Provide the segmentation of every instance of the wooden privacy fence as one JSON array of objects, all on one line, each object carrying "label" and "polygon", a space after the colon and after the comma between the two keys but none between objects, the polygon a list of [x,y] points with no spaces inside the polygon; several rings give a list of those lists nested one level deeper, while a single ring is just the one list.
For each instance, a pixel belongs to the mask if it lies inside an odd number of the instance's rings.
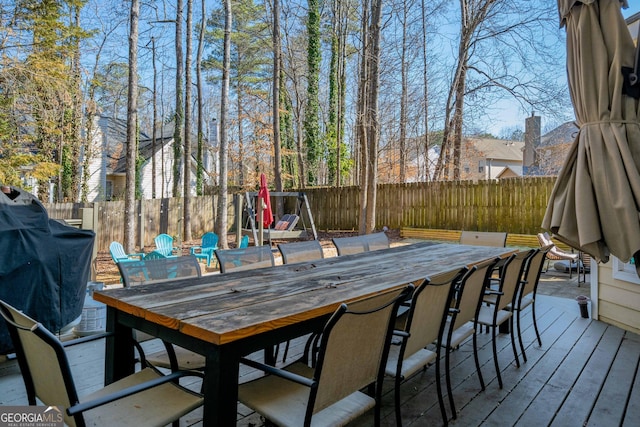
[{"label": "wooden privacy fence", "polygon": [[[411,227],[431,229],[470,230],[479,231],[505,231],[521,234],[535,234],[540,231],[540,227],[551,191],[555,182],[555,177],[524,177],[506,179],[495,181],[467,181],[393,184],[379,185],[377,190],[376,213],[376,224],[378,229],[386,226],[390,228]],[[358,229],[359,195],[359,187],[345,187],[341,188],[318,188],[305,190],[313,213],[316,226],[319,230],[341,230]]]},{"label": "wooden privacy fence", "polygon": [[[506,231],[510,233],[533,235],[539,232],[549,197],[556,177],[525,177],[490,181],[472,182],[468,181],[395,184],[378,185],[376,216],[377,229],[386,226],[390,228],[412,227],[430,229],[487,231]],[[310,205],[316,227],[319,231],[342,230],[357,230],[360,205],[358,187],[353,187],[305,189]],[[94,229],[96,233],[96,244],[99,251],[106,251],[111,241],[124,241],[124,201],[113,201],[84,204],[65,203],[45,204],[51,218],[63,219],[82,218],[82,208],[93,208]],[[178,244],[182,241],[182,220],[183,198],[144,200],[138,202],[136,216],[141,219],[137,227],[136,242],[143,242],[143,246],[153,246],[153,238],[160,233],[172,235]],[[216,196],[191,197],[192,237],[197,240],[203,233],[214,230]],[[228,225],[232,227],[235,219],[234,205],[230,197]]]}]

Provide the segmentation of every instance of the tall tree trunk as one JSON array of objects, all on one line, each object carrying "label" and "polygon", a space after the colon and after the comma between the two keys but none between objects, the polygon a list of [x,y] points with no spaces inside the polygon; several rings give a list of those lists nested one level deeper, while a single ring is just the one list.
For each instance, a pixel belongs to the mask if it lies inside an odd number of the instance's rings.
[{"label": "tall tree trunk", "polygon": [[130,21],[129,50],[129,65],[128,88],[127,111],[127,135],[126,168],[125,205],[124,244],[126,252],[134,252],[135,240],[135,227],[136,223],[135,206],[136,180],[137,140],[137,102],[138,98],[137,61],[138,25],[140,5],[138,0],[131,0]]},{"label": "tall tree trunk", "polygon": [[[80,201],[79,199],[81,178],[81,171],[80,164],[82,141],[82,107],[81,72],[80,59],[81,55],[80,48],[80,36],[75,36],[72,73],[73,73],[73,108],[72,131],[72,154],[71,158],[72,168],[70,195],[72,201],[76,202]],[[80,28],[80,8],[76,5],[73,6],[74,12],[74,27]]]},{"label": "tall tree trunk", "polygon": [[307,182],[311,185],[318,185],[318,167],[320,159],[320,142],[319,111],[319,79],[321,56],[320,12],[320,4],[319,0],[308,0],[308,18],[307,22],[308,42],[308,49],[307,56],[308,70],[307,105],[305,113],[305,140],[307,152]]},{"label": "tall tree trunk", "polygon": [[184,144],[184,182],[183,199],[184,203],[183,214],[184,218],[183,225],[183,240],[188,241],[192,240],[191,225],[191,209],[190,205],[191,195],[191,128],[192,116],[191,112],[192,100],[192,50],[193,28],[193,0],[187,0],[187,18],[185,72],[185,121]]},{"label": "tall tree trunk", "polygon": [[380,43],[381,33],[382,0],[377,0],[372,2],[371,23],[371,28],[369,32],[371,39],[370,61],[369,88],[368,117],[369,129],[368,146],[369,154],[368,159],[370,163],[368,170],[368,182],[367,187],[368,195],[367,200],[366,225],[366,233],[370,233],[375,229],[376,223],[377,175],[377,157],[379,133],[378,108],[379,80]]},{"label": "tall tree trunk", "polygon": [[369,153],[368,146],[368,104],[369,100],[368,93],[368,87],[370,83],[369,68],[370,42],[368,34],[369,29],[369,0],[364,0],[362,7],[362,25],[361,27],[362,41],[360,71],[358,94],[357,115],[356,121],[357,125],[357,149],[359,162],[358,167],[358,172],[360,192],[359,199],[360,203],[359,222],[359,234],[366,234],[366,227],[368,203],[368,170],[370,163],[368,157]]},{"label": "tall tree trunk", "polygon": [[[274,158],[274,178],[275,190],[279,192],[283,190],[282,177],[281,133],[280,130],[280,96],[281,52],[280,21],[280,7],[279,0],[273,0],[273,32],[272,36],[273,44],[273,60],[272,107]],[[278,215],[283,214],[284,210],[282,197],[277,199],[276,211]]]},{"label": "tall tree trunk", "polygon": [[204,82],[202,78],[202,60],[204,48],[204,37],[206,29],[206,13],[205,0],[201,0],[201,21],[199,29],[199,36],[196,61],[197,101],[197,142],[198,140],[196,158],[197,162],[196,181],[196,189],[199,196],[204,194],[204,167],[203,162],[204,152],[204,125],[203,88]]},{"label": "tall tree trunk", "polygon": [[173,177],[173,197],[180,197],[180,192],[182,176],[182,151],[183,145],[182,140],[184,116],[183,93],[183,73],[184,71],[183,58],[182,27],[183,11],[183,0],[177,0],[176,10],[175,35],[176,65],[176,95],[174,127],[174,143],[173,150],[174,154]]},{"label": "tall tree trunk", "polygon": [[220,113],[220,147],[219,156],[220,170],[218,204],[216,231],[220,238],[219,242],[221,250],[228,248],[227,235],[227,208],[228,204],[227,187],[227,180],[228,144],[227,139],[229,83],[230,61],[230,43],[232,24],[232,15],[231,0],[224,0],[225,23],[224,26],[224,44]]},{"label": "tall tree trunk", "polygon": [[427,46],[427,36],[426,9],[425,0],[422,0],[422,11],[421,15],[422,23],[422,41],[423,47],[422,51],[423,67],[423,94],[424,116],[424,138],[425,168],[425,172],[424,176],[427,181],[430,179],[430,168],[429,151],[430,147],[429,124],[429,110],[428,71]]},{"label": "tall tree trunk", "polygon": [[399,147],[399,179],[400,183],[406,183],[406,144],[407,122],[407,96],[407,83],[407,35],[408,7],[407,0],[403,0],[402,30],[401,53],[401,89],[400,112],[400,124]]},{"label": "tall tree trunk", "polygon": [[158,124],[157,113],[157,77],[156,56],[155,39],[153,36],[151,40],[152,46],[152,56],[153,78],[153,90],[152,97],[153,111],[152,144],[152,199],[156,199],[156,180],[157,176],[156,161],[156,153],[157,131]]}]

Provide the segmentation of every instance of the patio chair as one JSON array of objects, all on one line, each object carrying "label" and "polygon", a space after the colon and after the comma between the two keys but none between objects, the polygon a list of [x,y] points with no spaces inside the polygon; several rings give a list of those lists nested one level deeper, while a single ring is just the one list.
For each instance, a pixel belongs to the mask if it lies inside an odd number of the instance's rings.
[{"label": "patio chair", "polygon": [[241,239],[238,248],[245,248],[249,246],[249,238],[247,235],[243,235]]},{"label": "patio chair", "polygon": [[139,260],[144,257],[144,253],[134,253],[128,254],[126,253],[122,244],[116,241],[112,241],[109,247],[110,254],[113,260],[116,264],[120,262],[125,262],[135,260]]},{"label": "patio chair", "polygon": [[[488,288],[483,299],[485,304],[481,304],[475,322],[475,328],[484,326],[491,329],[493,357],[499,388],[503,389],[503,384],[498,361],[496,334],[497,329],[505,322],[509,322],[509,331],[513,353],[517,367],[520,367],[514,334],[513,313],[512,308],[516,306],[518,294],[522,280],[525,264],[535,251],[529,250],[519,252],[510,256],[503,266],[497,288]],[[476,335],[473,336],[474,352],[477,352],[477,342]]]},{"label": "patio chair", "polygon": [[538,233],[537,237],[541,247],[552,245],[546,256],[547,265],[544,271],[545,273],[548,269],[548,265],[551,260],[564,260],[569,262],[569,274],[571,279],[572,277],[573,268],[579,269],[579,254],[568,252],[557,247],[547,232],[543,233]]},{"label": "patio chair", "polygon": [[354,254],[375,250],[386,249],[390,247],[389,239],[384,232],[379,232],[370,234],[338,238],[333,238],[332,241],[336,248],[338,256]]},{"label": "patio chair", "polygon": [[437,341],[441,342],[447,318],[455,290],[454,286],[468,269],[464,268],[427,279],[415,289],[411,297],[411,304],[406,316],[406,322],[402,331],[394,331],[394,339],[400,337],[400,341],[391,344],[385,371],[387,375],[395,378],[395,410],[397,427],[402,425],[400,401],[400,387],[402,382],[435,361],[436,365],[436,381],[439,405],[445,425],[448,419],[445,408],[440,379],[440,351],[441,347],[436,345],[434,349],[427,347]]},{"label": "patio chair", "polygon": [[185,256],[168,258],[158,255],[158,258],[146,258],[141,261],[127,262],[118,264],[124,287],[181,278],[196,277],[201,277],[201,271],[200,266],[197,260],[194,256]]},{"label": "patio chair", "polygon": [[[27,392],[29,405],[37,405],[36,398],[45,405],[66,408],[63,415],[65,424],[71,426],[100,425],[120,426],[163,425],[176,422],[179,418],[197,408],[203,404],[203,396],[184,388],[177,384],[178,379],[187,376],[203,376],[199,373],[180,371],[165,375],[152,368],[146,368],[81,398],[78,395],[63,344],[49,331],[40,324],[3,301],[0,301],[0,313],[5,320],[16,350],[16,354]],[[103,335],[86,337],[92,339],[103,338]]]},{"label": "patio chair", "polygon": [[294,242],[283,244],[277,244],[278,248],[282,256],[283,264],[287,264],[306,261],[311,261],[324,258],[324,253],[321,244],[316,240],[311,240],[307,241]]},{"label": "patio chair", "polygon": [[[370,410],[374,409],[375,426],[380,426],[380,405],[384,372],[397,306],[414,288],[410,284],[403,289],[377,295],[368,299],[341,305],[327,322],[322,332],[317,362],[314,368],[308,365],[307,360],[301,359],[281,369],[246,359],[241,360],[244,364],[264,371],[267,375],[240,385],[238,391],[239,401],[279,426],[344,425]],[[360,391],[369,386],[373,387],[373,397]]]},{"label": "patio chair", "polygon": [[531,310],[534,328],[539,346],[542,346],[540,335],[537,324],[535,306],[535,300],[538,284],[545,260],[547,254],[551,247],[550,245],[536,250],[527,261],[523,275],[523,279],[516,303],[513,307],[516,313],[516,321],[519,344],[521,349],[523,360],[527,361],[525,349],[523,343],[520,323],[522,310],[531,305]]},{"label": "patio chair", "polygon": [[[158,283],[173,279],[196,277],[201,277],[201,271],[199,263],[194,256],[183,256],[182,257],[149,259],[143,261],[118,264],[124,287],[129,287],[134,285]],[[206,364],[204,356],[166,342],[163,342],[166,351],[158,351],[146,354],[139,348],[142,367],[149,364],[153,366],[172,369],[173,371],[182,370],[203,370]],[[134,331],[135,340],[139,343],[146,342],[156,338],[154,336],[135,330]]]},{"label": "patio chair", "polygon": [[[455,420],[457,416],[452,392],[450,362],[450,352],[468,338],[476,333],[476,328],[473,322],[477,315],[486,285],[495,265],[500,260],[496,258],[475,265],[465,273],[457,286],[453,304],[446,322],[443,337],[439,342],[445,349],[445,376],[450,407],[452,411],[452,416]],[[474,352],[474,360],[482,391],[485,387],[481,371],[477,352]]]},{"label": "patio chair", "polygon": [[459,242],[461,244],[480,246],[506,247],[507,232],[489,232],[467,231],[462,231]]},{"label": "patio chair", "polygon": [[219,241],[218,235],[213,232],[208,232],[202,235],[201,241],[201,245],[191,247],[190,251],[191,255],[193,255],[197,258],[206,260],[207,266],[209,268],[211,261],[212,258],[215,259],[213,252],[217,249],[218,239]]},{"label": "patio chair", "polygon": [[160,252],[161,251],[155,250],[148,253],[144,256],[144,260],[161,259],[165,259],[168,257],[164,255]]},{"label": "patio chair", "polygon": [[266,245],[262,246],[255,246],[240,248],[222,250],[218,249],[214,251],[216,257],[220,268],[220,273],[225,273],[231,271],[236,271],[253,269],[265,267],[270,267],[275,265],[275,261],[270,246]]},{"label": "patio chair", "polygon": [[167,257],[174,257],[177,256],[172,253],[178,249],[173,246],[173,237],[167,234],[158,234],[154,239],[156,250],[161,254]]}]

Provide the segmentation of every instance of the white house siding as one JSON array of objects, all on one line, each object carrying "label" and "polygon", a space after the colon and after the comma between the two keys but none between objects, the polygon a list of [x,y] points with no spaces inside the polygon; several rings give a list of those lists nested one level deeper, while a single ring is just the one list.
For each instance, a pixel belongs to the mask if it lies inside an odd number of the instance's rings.
[{"label": "white house siding", "polygon": [[[610,260],[607,264],[598,263],[592,270],[592,275],[591,294],[596,308],[594,312],[597,319],[635,333],[640,333],[640,284],[634,283],[614,277],[614,260]],[[634,280],[633,275],[631,275],[629,280]]]},{"label": "white house siding", "polygon": [[93,134],[89,140],[93,142],[91,152],[84,155],[90,155],[88,171],[83,171],[88,174],[88,187],[87,200],[91,202],[105,201],[106,172],[107,140],[107,134],[101,130],[106,128],[106,118],[101,118],[96,120],[93,129]]},{"label": "white house siding", "polygon": [[[156,166],[156,198],[161,198],[172,197],[173,175],[173,152],[171,143],[167,143],[162,146],[162,150],[158,149],[154,155]],[[153,172],[152,159],[150,158],[142,165],[141,176],[141,185],[144,199],[151,199],[153,194],[152,181]]]}]

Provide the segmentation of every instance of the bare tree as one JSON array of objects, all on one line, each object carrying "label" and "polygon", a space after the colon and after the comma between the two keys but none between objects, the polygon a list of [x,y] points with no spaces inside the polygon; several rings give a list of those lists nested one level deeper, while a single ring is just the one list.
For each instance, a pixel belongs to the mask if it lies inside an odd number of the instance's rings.
[{"label": "bare tree", "polygon": [[183,240],[188,241],[192,240],[191,225],[191,210],[190,206],[191,192],[191,125],[192,75],[191,69],[192,61],[193,11],[193,0],[187,0],[187,18],[185,72],[185,121],[184,144],[184,181],[183,200],[184,204],[183,213],[184,218],[183,225]]},{"label": "bare tree", "polygon": [[126,172],[126,182],[124,238],[124,247],[127,252],[134,252],[135,228],[136,221],[135,210],[136,180],[137,140],[138,81],[137,58],[138,30],[138,25],[140,5],[138,0],[131,0],[130,19],[129,52],[128,102],[127,113],[127,137]]},{"label": "bare tree", "polygon": [[219,189],[217,220],[216,231],[220,238],[219,242],[222,250],[228,248],[227,235],[227,209],[228,203],[227,184],[228,143],[227,139],[229,92],[230,68],[230,51],[231,41],[232,13],[231,0],[224,0],[224,32],[223,51],[222,83],[220,113],[220,127],[219,160],[220,166]]},{"label": "bare tree", "polygon": [[[276,191],[282,191],[282,167],[281,146],[280,123],[280,77],[281,55],[280,18],[280,7],[279,0],[273,0],[273,33],[272,37],[273,43],[273,66],[272,99],[274,162],[274,173],[275,187]],[[277,206],[278,213],[283,207]]]},{"label": "bare tree", "polygon": [[182,177],[181,170],[181,163],[183,145],[182,140],[184,116],[183,93],[183,75],[184,71],[183,60],[183,51],[182,32],[183,0],[177,0],[176,9],[175,36],[176,66],[176,82],[175,80],[176,96],[173,150],[174,154],[173,179],[173,197],[180,197],[180,185]]}]

